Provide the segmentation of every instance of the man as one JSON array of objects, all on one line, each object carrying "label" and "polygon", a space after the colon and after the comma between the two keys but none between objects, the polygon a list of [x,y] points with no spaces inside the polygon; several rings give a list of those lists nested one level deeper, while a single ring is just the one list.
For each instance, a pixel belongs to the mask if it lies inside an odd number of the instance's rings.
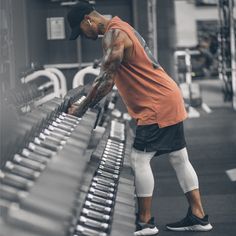
[{"label": "man", "polygon": [[169,153],[169,160],[175,171],[180,185],[184,192],[189,203],[189,209],[186,217],[181,221],[171,224],[166,225],[167,229],[177,231],[193,230],[196,231],[207,231],[213,229],[208,220],[208,216],[204,213],[201,202],[197,176],[188,158],[183,128],[183,122],[187,117],[182,97],[179,89],[175,82],[167,75],[160,65],[156,62],[142,37],[128,24],[117,17],[112,18],[111,20],[98,13],[92,6],[85,2],[79,2],[68,14],[68,21],[72,30],[70,39],[76,39],[80,34],[89,39],[97,40],[98,35],[104,35],[102,45],[104,54],[100,74],[93,83],[92,88],[84,102],[78,107],[72,105],[68,111],[70,114],[83,115],[89,107],[92,107],[106,95],[110,92],[115,83],[121,96],[127,107],[129,113],[137,122],[136,134],[131,155],[131,164],[135,174],[135,183],[139,209],[137,223],[137,229],[134,235],[154,235],[158,233],[158,230],[151,215],[151,204],[154,185],[153,174],[150,165],[150,161],[153,156],[165,153]]}]

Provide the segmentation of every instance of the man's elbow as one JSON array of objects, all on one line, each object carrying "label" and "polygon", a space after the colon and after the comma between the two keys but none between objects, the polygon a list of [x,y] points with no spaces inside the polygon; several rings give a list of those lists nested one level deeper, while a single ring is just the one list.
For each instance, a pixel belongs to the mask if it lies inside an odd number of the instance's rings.
[{"label": "man's elbow", "polygon": [[121,55],[114,55],[105,63],[104,64],[104,69],[107,69],[113,72],[117,70],[120,66],[122,62],[123,58]]}]

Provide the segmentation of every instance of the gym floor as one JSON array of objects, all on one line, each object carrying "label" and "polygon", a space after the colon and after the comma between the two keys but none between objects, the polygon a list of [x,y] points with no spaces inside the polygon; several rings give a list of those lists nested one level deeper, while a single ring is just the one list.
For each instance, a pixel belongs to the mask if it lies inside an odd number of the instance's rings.
[{"label": "gym floor", "polygon": [[[204,233],[191,233],[191,235],[220,236],[224,235],[228,236],[235,235],[236,229],[236,181],[232,182],[226,173],[227,170],[236,168],[236,113],[229,104],[223,103],[221,89],[219,81],[210,80],[206,80],[200,83],[202,88],[203,101],[211,107],[212,113],[208,114],[200,110],[201,116],[198,118],[193,118],[185,121],[185,130],[188,149],[190,159],[199,177],[200,187],[204,209],[209,216],[210,221],[214,227],[212,231]],[[152,211],[160,230],[160,235],[177,235],[179,236],[189,234],[185,232],[173,232],[165,230],[165,224],[182,219],[186,215],[188,206],[187,202],[178,184],[175,174],[170,165],[165,155],[153,158],[152,165],[155,177],[155,187]]]}]

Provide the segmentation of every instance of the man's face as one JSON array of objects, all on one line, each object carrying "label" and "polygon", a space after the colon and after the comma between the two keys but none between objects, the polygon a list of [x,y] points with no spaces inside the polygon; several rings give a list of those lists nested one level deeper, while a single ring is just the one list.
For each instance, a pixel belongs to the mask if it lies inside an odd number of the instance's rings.
[{"label": "man's face", "polygon": [[84,36],[89,39],[96,40],[98,38],[98,34],[96,24],[94,22],[92,23],[87,20],[83,20],[80,25],[80,27],[82,31]]}]

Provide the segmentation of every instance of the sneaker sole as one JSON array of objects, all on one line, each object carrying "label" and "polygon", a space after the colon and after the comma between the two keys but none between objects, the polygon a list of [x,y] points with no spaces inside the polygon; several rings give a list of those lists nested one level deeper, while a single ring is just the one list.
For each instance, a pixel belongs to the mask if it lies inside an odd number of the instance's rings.
[{"label": "sneaker sole", "polygon": [[137,236],[150,236],[157,235],[159,231],[156,227],[152,228],[147,228],[134,232],[134,235]]},{"label": "sneaker sole", "polygon": [[200,231],[204,232],[205,231],[209,231],[213,229],[211,228],[213,228],[211,224],[209,222],[209,224],[202,226],[204,225],[196,225],[185,227],[174,228],[172,227],[166,226],[167,229],[173,231]]}]

